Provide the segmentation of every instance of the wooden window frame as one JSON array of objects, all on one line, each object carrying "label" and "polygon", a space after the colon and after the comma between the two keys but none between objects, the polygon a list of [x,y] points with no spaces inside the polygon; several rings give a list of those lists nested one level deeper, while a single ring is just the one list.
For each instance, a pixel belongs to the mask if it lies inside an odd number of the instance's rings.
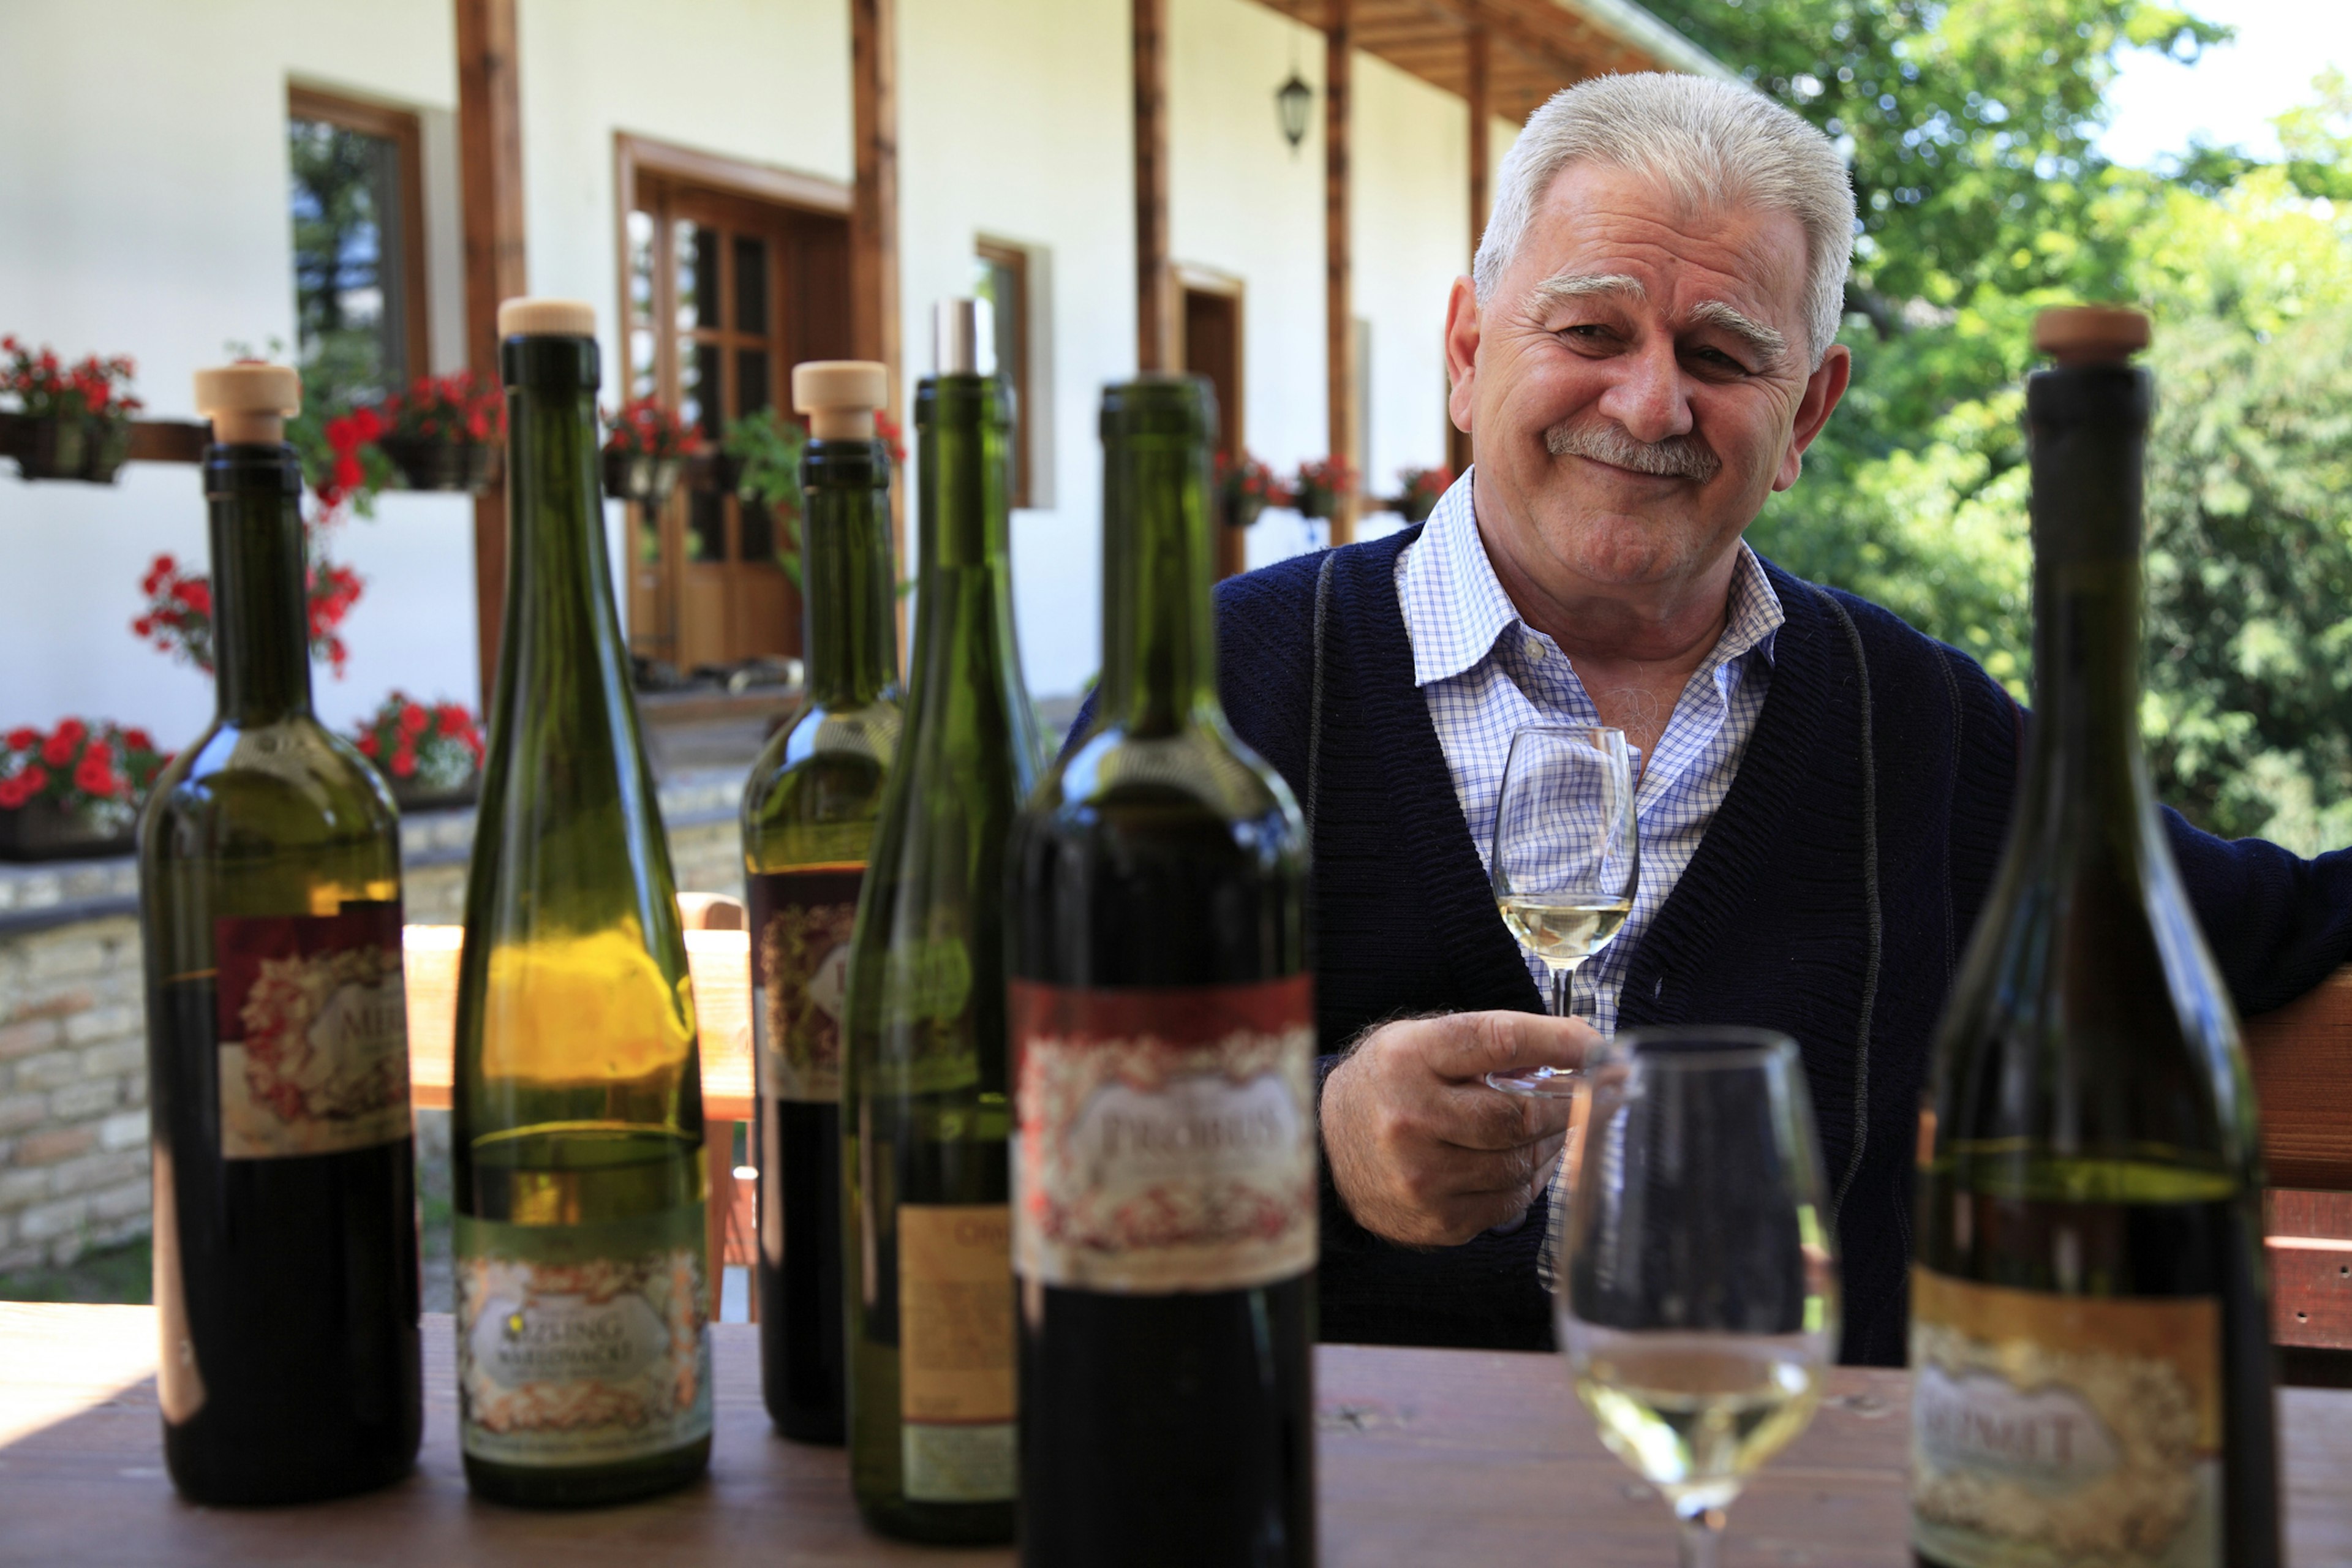
[{"label": "wooden window frame", "polygon": [[415,112],[289,82],[287,99],[288,120],[327,122],[350,131],[393,141],[398,152],[401,238],[398,259],[403,309],[404,384],[432,374],[429,285],[427,273],[421,120]]},{"label": "wooden window frame", "polygon": [[1036,407],[1030,363],[1030,346],[1035,301],[1029,249],[1016,244],[982,237],[974,240],[974,258],[1010,275],[1019,302],[1017,328],[1010,342],[999,326],[992,330],[999,373],[1004,375],[1012,390],[1020,422],[1013,455],[1009,504],[1015,510],[1033,507],[1035,419],[1048,416]]},{"label": "wooden window frame", "polygon": [[1192,263],[1176,262],[1170,268],[1175,286],[1171,291],[1176,324],[1170,340],[1175,350],[1171,362],[1180,364],[1190,363],[1183,331],[1183,295],[1192,291],[1231,300],[1234,322],[1235,385],[1233,391],[1232,427],[1235,432],[1235,449],[1229,455],[1237,458],[1246,455],[1246,348],[1247,302],[1245,280],[1240,276]]}]

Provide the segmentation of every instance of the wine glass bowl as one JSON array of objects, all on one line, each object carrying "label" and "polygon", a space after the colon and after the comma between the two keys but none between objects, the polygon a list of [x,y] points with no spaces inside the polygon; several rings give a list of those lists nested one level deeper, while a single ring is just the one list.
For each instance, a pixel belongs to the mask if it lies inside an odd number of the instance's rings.
[{"label": "wine glass bowl", "polygon": [[[1639,850],[1633,755],[1622,731],[1602,726],[1529,727],[1513,736],[1497,804],[1488,863],[1491,885],[1502,920],[1523,949],[1543,963],[1550,977],[1549,1004],[1554,1016],[1570,1016],[1573,973],[1611,942],[1629,918],[1638,880]],[[1507,1093],[1559,1099],[1573,1094],[1577,1070],[1541,1067],[1486,1077],[1489,1086]]]},{"label": "wine glass bowl", "polygon": [[1818,1149],[1801,1068],[1792,1041],[1767,1031],[1713,1028],[1633,1032],[1599,1047],[1588,1063],[1590,1101],[1580,1158],[1568,1188],[1555,1320],[1579,1397],[1594,1416],[1606,1447],[1668,1497],[1681,1522],[1685,1568],[1711,1568],[1725,1509],[1751,1475],[1808,1426],[1836,1350],[1840,1300]]}]

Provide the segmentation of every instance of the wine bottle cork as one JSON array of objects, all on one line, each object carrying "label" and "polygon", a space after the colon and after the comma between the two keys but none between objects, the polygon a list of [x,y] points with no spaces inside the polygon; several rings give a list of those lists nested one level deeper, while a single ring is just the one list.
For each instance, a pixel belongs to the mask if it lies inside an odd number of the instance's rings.
[{"label": "wine bottle cork", "polygon": [[2150,343],[2150,320],[2139,310],[2121,307],[2095,305],[2042,310],[2035,318],[2034,341],[2037,350],[2053,357],[2062,367],[2121,363]]},{"label": "wine bottle cork", "polygon": [[548,298],[517,297],[500,302],[496,319],[499,339],[520,336],[557,336],[593,338],[596,326],[594,308],[585,301]]},{"label": "wine bottle cork", "polygon": [[215,444],[278,446],[283,441],[285,420],[300,412],[301,386],[299,372],[289,366],[257,363],[240,363],[195,372],[194,379],[196,411],[210,419]]},{"label": "wine bottle cork", "polygon": [[805,362],[794,366],[792,374],[792,403],[794,412],[809,416],[812,437],[825,440],[871,441],[876,436],[875,413],[887,404],[887,371],[882,363],[844,360]]}]

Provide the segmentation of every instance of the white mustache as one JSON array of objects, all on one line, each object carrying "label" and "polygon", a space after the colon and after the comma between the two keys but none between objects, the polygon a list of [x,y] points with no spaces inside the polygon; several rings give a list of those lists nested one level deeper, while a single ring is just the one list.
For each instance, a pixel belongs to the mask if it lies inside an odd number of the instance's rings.
[{"label": "white mustache", "polygon": [[1556,426],[1545,433],[1546,448],[1552,456],[1580,456],[1644,474],[1689,479],[1703,484],[1721,471],[1721,460],[1698,440],[1689,436],[1675,436],[1655,443],[1636,442],[1613,423]]}]

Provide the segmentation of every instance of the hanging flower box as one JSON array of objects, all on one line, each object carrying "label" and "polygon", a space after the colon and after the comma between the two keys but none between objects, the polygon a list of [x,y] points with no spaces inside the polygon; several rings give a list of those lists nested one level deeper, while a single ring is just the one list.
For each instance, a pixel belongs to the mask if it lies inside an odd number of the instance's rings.
[{"label": "hanging flower box", "polygon": [[1246,453],[1237,459],[1220,450],[1214,458],[1214,492],[1220,523],[1230,528],[1245,528],[1255,524],[1266,507],[1290,504],[1289,493],[1265,464]]},{"label": "hanging flower box", "polygon": [[1416,524],[1425,521],[1433,512],[1437,502],[1453,484],[1454,477],[1449,467],[1432,468],[1408,468],[1401,470],[1402,494],[1391,505],[1410,523]]},{"label": "hanging flower box", "polygon": [[133,849],[139,807],[166,760],[143,731],[67,718],[47,733],[29,726],[10,731],[0,742],[0,860],[34,861],[125,854]]},{"label": "hanging flower box", "polygon": [[354,731],[353,743],[381,772],[403,812],[457,808],[476,801],[485,745],[473,714],[460,703],[449,702],[423,703],[396,689]]},{"label": "hanging flower box", "polygon": [[1355,478],[1352,470],[1343,458],[1334,457],[1303,462],[1289,488],[1292,507],[1306,520],[1328,521],[1335,515],[1339,497],[1353,493]]},{"label": "hanging flower box", "polygon": [[505,411],[501,391],[478,384],[470,371],[462,369],[446,377],[419,377],[405,393],[393,395],[375,410],[357,410],[352,416],[375,426],[373,440],[414,490],[481,493],[496,481],[505,430]]},{"label": "hanging flower box", "polygon": [[36,353],[13,336],[0,337],[0,353],[6,360],[0,367],[0,392],[9,395],[30,428],[26,447],[16,461],[23,479],[74,479],[112,484],[128,457],[132,416],[144,405],[131,391],[133,365],[129,357],[90,355],[68,367],[46,345]]},{"label": "hanging flower box", "polygon": [[649,395],[626,401],[616,413],[602,415],[607,433],[602,450],[604,487],[608,496],[659,510],[675,489],[685,459],[701,449],[701,433]]}]

